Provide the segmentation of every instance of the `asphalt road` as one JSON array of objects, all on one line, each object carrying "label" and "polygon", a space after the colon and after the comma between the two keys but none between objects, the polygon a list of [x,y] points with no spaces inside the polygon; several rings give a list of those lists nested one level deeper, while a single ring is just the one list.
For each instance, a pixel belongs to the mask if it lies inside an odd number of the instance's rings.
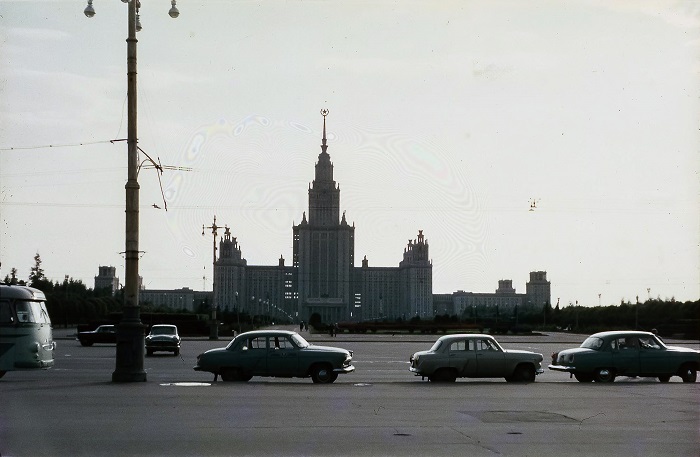
[{"label": "asphalt road", "polygon": [[[700,456],[700,383],[685,384],[675,377],[667,385],[648,378],[618,378],[614,384],[580,384],[564,373],[547,371],[531,384],[511,384],[501,380],[462,380],[450,385],[432,384],[408,373],[408,357],[417,350],[427,349],[436,337],[420,335],[342,335],[336,338],[304,334],[313,343],[340,346],[354,351],[355,373],[340,376],[333,385],[314,385],[310,379],[253,378],[249,383],[214,383],[212,375],[193,371],[195,356],[204,350],[225,345],[227,341],[185,340],[179,358],[162,352],[145,359],[148,382],[119,384],[110,382],[115,365],[114,345],[80,346],[76,340],[59,340],[55,367],[47,371],[8,372],[0,381],[0,457],[101,455],[194,456],[246,455],[255,456],[380,456],[385,455],[556,456]],[[497,338],[505,348],[534,350],[547,356],[553,351],[578,345],[584,336],[558,335]],[[683,342],[688,347],[698,348],[697,342]]]}]

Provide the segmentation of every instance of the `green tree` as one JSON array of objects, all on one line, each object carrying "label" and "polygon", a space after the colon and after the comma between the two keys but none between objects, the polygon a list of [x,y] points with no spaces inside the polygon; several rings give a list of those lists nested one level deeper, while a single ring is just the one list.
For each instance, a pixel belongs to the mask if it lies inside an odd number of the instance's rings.
[{"label": "green tree", "polygon": [[34,287],[46,293],[51,292],[53,288],[53,283],[45,278],[44,271],[41,267],[42,261],[39,252],[34,256],[35,265],[31,268],[30,272],[28,285],[31,287]]}]

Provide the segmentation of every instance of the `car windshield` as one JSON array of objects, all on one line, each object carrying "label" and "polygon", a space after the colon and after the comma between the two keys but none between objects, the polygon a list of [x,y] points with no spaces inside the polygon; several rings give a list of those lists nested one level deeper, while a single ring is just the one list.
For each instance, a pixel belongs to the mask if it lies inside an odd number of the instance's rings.
[{"label": "car windshield", "polygon": [[305,348],[311,345],[307,342],[303,337],[296,333],[292,335],[292,339],[297,346],[301,348]]},{"label": "car windshield", "polygon": [[173,335],[176,333],[174,327],[164,326],[154,326],[151,330],[151,334],[154,335]]},{"label": "car windshield", "polygon": [[580,347],[582,348],[586,348],[595,350],[599,350],[602,346],[604,341],[600,338],[596,337],[589,337],[582,343]]},{"label": "car windshield", "polygon": [[440,339],[438,339],[433,345],[430,350],[434,352],[438,351],[442,344],[442,340]]}]

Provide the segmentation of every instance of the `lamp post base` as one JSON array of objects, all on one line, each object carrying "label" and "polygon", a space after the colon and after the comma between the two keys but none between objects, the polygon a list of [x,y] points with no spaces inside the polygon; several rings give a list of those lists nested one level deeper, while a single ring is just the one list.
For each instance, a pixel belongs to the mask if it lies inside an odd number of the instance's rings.
[{"label": "lamp post base", "polygon": [[120,322],[117,328],[116,368],[112,375],[112,382],[143,382],[147,381],[147,375],[144,369],[143,364],[145,352],[145,341],[144,330],[145,326],[140,322]]}]

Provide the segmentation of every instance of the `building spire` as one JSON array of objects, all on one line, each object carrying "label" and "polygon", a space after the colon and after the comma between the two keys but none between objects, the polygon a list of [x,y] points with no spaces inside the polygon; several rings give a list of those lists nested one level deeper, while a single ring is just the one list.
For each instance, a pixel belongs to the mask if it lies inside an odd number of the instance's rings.
[{"label": "building spire", "polygon": [[329,110],[324,108],[319,112],[322,114],[323,118],[323,135],[321,149],[322,147],[322,153],[326,153],[327,149],[326,126],[326,117],[329,113]]}]

